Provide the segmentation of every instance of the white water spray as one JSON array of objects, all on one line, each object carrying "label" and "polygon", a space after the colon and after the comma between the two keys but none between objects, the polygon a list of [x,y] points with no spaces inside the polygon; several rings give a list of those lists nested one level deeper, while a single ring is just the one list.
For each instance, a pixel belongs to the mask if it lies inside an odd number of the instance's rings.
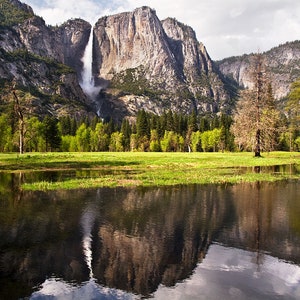
[{"label": "white water spray", "polygon": [[102,88],[99,86],[95,86],[94,78],[92,70],[93,54],[93,28],[91,28],[91,30],[88,43],[85,50],[84,54],[81,60],[83,63],[83,69],[81,74],[82,76],[82,81],[80,84],[84,92],[91,100],[95,101],[97,96]]},{"label": "white water spray", "polygon": [[82,244],[83,248],[83,252],[85,259],[87,265],[89,270],[89,276],[91,280],[93,278],[92,261],[92,229],[96,218],[95,209],[96,208],[88,206],[90,207],[87,207],[83,214],[81,218],[81,224],[83,235]]}]

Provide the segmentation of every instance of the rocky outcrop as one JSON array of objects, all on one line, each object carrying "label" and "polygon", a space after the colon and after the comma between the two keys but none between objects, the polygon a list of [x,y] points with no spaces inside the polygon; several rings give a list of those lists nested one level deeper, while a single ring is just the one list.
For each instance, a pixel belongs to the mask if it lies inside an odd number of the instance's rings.
[{"label": "rocky outcrop", "polygon": [[[203,112],[208,111],[212,112],[221,110],[226,112],[226,102],[229,97],[229,93],[225,90],[224,85],[213,62],[210,57],[203,43],[198,43],[194,30],[190,27],[181,23],[174,19],[169,18],[161,22],[168,37],[172,52],[176,59],[177,66],[179,67],[185,83],[188,87],[189,92],[194,96],[195,102],[197,109]],[[205,101],[205,99],[210,99],[213,101]]]},{"label": "rocky outcrop", "polygon": [[28,5],[17,0],[9,0],[10,3],[19,9],[29,14],[33,15],[34,13],[31,7]]},{"label": "rocky outcrop", "polygon": [[[263,53],[265,63],[268,69],[275,98],[279,100],[284,97],[289,93],[291,83],[300,77],[300,41],[294,41],[296,42],[291,42],[281,45]],[[227,58],[217,63],[221,72],[225,75],[235,80],[242,87],[249,87],[251,84],[250,71],[253,54],[249,55],[243,55],[243,56]]]},{"label": "rocky outcrop", "polygon": [[81,74],[83,67],[82,57],[83,57],[85,49],[89,39],[90,33],[92,26],[87,22],[83,20],[79,19],[72,19],[60,26],[55,30],[55,41],[57,45],[61,45],[59,51],[61,55],[61,62],[73,68],[76,72],[78,76],[79,81],[81,81]]},{"label": "rocky outcrop", "polygon": [[[200,114],[212,114],[220,112],[231,113],[234,106],[237,86],[246,88],[251,84],[250,69],[252,55],[247,55],[225,59],[217,63],[212,61],[204,45],[198,41],[194,29],[171,18],[159,20],[154,9],[147,7],[138,8],[133,11],[100,18],[93,28],[92,74],[96,85],[102,89],[100,93],[95,88],[96,97],[84,93],[81,87],[83,64],[82,59],[89,40],[92,26],[84,20],[74,19],[68,21],[60,26],[47,26],[42,18],[35,16],[31,8],[17,0],[2,0],[4,4],[0,25],[0,93],[14,80],[18,88],[31,94],[31,110],[37,114],[51,114],[56,116],[67,113],[74,115],[98,114],[105,119],[112,118],[120,122],[124,117],[135,116],[140,109],[157,114],[161,114],[168,109],[175,112],[190,113],[195,110]],[[300,76],[300,42],[286,43],[263,54],[270,72],[275,98],[280,99],[288,94],[291,83]]]},{"label": "rocky outcrop", "polygon": [[[83,68],[82,58],[90,36],[91,26],[88,22],[79,19],[71,20],[58,27],[47,26],[42,18],[35,16],[30,8],[17,1],[11,1],[9,5],[14,5],[16,9],[26,11],[26,15],[22,21],[11,27],[2,28],[1,32],[0,45],[3,49],[1,57],[3,64],[0,68],[0,73],[3,79],[9,81],[14,80],[26,89],[33,88],[43,95],[52,98],[57,97],[87,106],[86,110],[93,110],[100,113],[101,117],[119,120],[126,116],[135,116],[140,109],[159,114],[169,109],[188,113],[196,110],[200,113],[224,111],[228,109],[227,103],[230,98],[219,75],[204,46],[198,42],[194,31],[189,27],[173,19],[159,20],[154,10],[147,7],[142,7],[133,11],[102,18],[95,24],[93,32],[93,73],[96,85],[101,86],[103,90],[98,96],[98,102],[96,106],[92,106],[91,99],[82,92],[79,83],[82,79],[81,73]],[[52,76],[53,66],[58,63],[67,65],[76,72],[72,75],[70,69],[59,67],[60,77]],[[49,104],[47,110],[39,109],[47,113],[57,114],[58,110],[49,109]],[[7,61],[6,57],[13,56],[19,52],[17,61],[11,60]],[[22,61],[20,53],[26,56],[26,61]],[[53,64],[49,70],[49,64]]]},{"label": "rocky outcrop", "polygon": [[[11,82],[14,81],[17,89],[27,93],[25,108],[32,114],[43,116],[48,114],[58,116],[65,114],[70,114],[80,116],[89,114],[92,109],[90,101],[83,92],[79,84],[82,67],[81,59],[91,30],[91,26],[88,22],[76,19],[68,21],[59,27],[51,27],[46,25],[43,19],[37,16],[33,15],[31,8],[16,0],[14,1],[7,1],[4,13],[11,14],[11,12],[20,17],[17,18],[18,22],[8,22],[17,24],[10,26],[4,24],[0,24],[0,72],[2,92],[8,94],[11,87]],[[7,15],[4,19],[8,19],[11,17]]]},{"label": "rocky outcrop", "polygon": [[81,59],[83,56],[85,48],[88,42],[91,26],[88,22],[80,19],[73,19],[66,22],[58,27],[51,27],[47,26],[42,18],[35,16],[27,20],[24,23],[17,27],[17,31],[19,34],[20,39],[23,45],[29,51],[43,57],[49,57],[67,65],[75,69],[80,79],[81,73],[83,66]]},{"label": "rocky outcrop", "polygon": [[94,72],[97,84],[107,88],[105,92],[111,96],[101,100],[105,111],[116,110],[121,106],[127,107],[129,103],[138,102],[135,111],[130,110],[124,111],[124,115],[136,113],[138,107],[143,107],[147,110],[157,113],[162,113],[166,108],[187,113],[196,110],[200,112],[217,112],[224,108],[229,97],[219,76],[204,46],[197,41],[194,31],[189,27],[173,19],[167,19],[161,22],[157,17],[155,11],[147,7],[142,7],[133,11],[99,19],[94,28]]}]

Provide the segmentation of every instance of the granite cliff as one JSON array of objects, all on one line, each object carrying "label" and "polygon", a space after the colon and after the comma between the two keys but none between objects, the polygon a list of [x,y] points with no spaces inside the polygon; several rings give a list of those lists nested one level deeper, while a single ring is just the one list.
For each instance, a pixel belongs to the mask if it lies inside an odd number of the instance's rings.
[{"label": "granite cliff", "polygon": [[[279,100],[287,96],[290,90],[290,84],[300,77],[300,41],[296,41],[292,42],[288,42],[263,53],[265,63],[270,77],[275,98]],[[238,83],[240,87],[247,87],[251,84],[250,73],[250,63],[254,54],[240,56],[227,58],[217,62],[220,71],[226,76],[230,77]]]},{"label": "granite cliff", "polygon": [[[249,71],[251,55],[230,58],[217,62],[212,61],[204,45],[198,41],[194,29],[171,18],[159,20],[154,9],[147,7],[138,8],[133,11],[100,18],[93,26],[82,19],[72,19],[59,26],[48,26],[41,17],[36,16],[30,7],[16,0],[0,0],[0,85],[1,107],[3,112],[13,82],[22,95],[26,94],[26,107],[30,109],[30,113],[41,116],[49,114],[56,116],[71,114],[75,116],[99,115],[106,119],[112,118],[118,121],[125,117],[135,116],[140,109],[159,114],[170,109],[176,112],[189,113],[195,110],[200,114],[212,114],[220,112],[231,113],[234,106],[237,88],[250,86]],[[293,81],[300,76],[300,42],[294,42],[285,44],[264,53],[271,75],[275,97],[279,99],[286,96]],[[82,85],[84,65],[83,58],[89,41],[91,42],[90,65],[92,69],[86,78],[91,78],[91,94]],[[93,83],[99,88],[93,90]]]},{"label": "granite cliff", "polygon": [[92,110],[91,102],[83,92],[79,84],[82,63],[80,59],[83,54],[88,39],[91,26],[88,22],[81,20],[71,20],[58,27],[47,26],[42,18],[35,16],[31,8],[18,1],[1,0],[0,31],[0,66],[1,104],[9,102],[9,91],[12,87],[12,81],[21,95],[26,95],[26,110],[31,114],[42,116],[50,114],[57,116],[65,114],[69,114],[81,116],[89,114]]},{"label": "granite cliff", "polygon": [[102,18],[94,25],[94,72],[97,78],[95,82],[104,87],[104,97],[101,101],[103,115],[113,112],[118,115],[133,115],[141,108],[159,114],[168,109],[189,113],[195,110],[201,113],[212,113],[230,109],[228,103],[230,97],[218,72],[208,54],[203,44],[198,42],[193,29],[171,18],[161,21],[157,18],[155,11],[147,7],[142,7],[133,11]]},{"label": "granite cliff", "polygon": [[[140,108],[159,114],[168,109],[188,113],[196,110],[200,113],[214,113],[220,111],[230,111],[230,95],[227,91],[218,71],[208,54],[203,44],[199,43],[193,30],[189,27],[173,19],[159,20],[154,10],[144,6],[131,12],[100,18],[93,28],[93,41],[92,74],[95,84],[103,89],[94,99],[83,93],[81,86],[83,65],[82,58],[89,39],[92,26],[84,20],[70,20],[58,27],[47,26],[42,18],[36,16],[30,7],[16,0],[1,0],[2,9],[0,34],[1,60],[0,73],[2,86],[15,80],[18,89],[31,91],[32,103],[39,104],[36,113],[59,115],[69,113],[82,115],[88,112],[97,113],[104,117],[119,120],[126,116],[134,116]],[[12,18],[16,12],[20,16],[16,19]]]}]

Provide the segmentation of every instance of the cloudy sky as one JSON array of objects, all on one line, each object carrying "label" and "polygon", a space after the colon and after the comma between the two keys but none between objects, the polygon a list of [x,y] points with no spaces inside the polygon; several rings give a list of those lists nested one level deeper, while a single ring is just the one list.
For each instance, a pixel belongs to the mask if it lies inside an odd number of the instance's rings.
[{"label": "cloudy sky", "polygon": [[192,27],[196,32],[198,40],[204,43],[212,59],[216,60],[231,56],[260,51],[263,52],[288,41],[300,40],[300,1],[296,0],[175,0],[105,0],[20,0],[32,6],[36,14],[42,16],[48,24],[54,25],[62,23],[71,18],[80,17],[93,23],[102,16],[132,10],[137,7],[145,5],[155,9],[159,18],[174,17],[178,20]]}]

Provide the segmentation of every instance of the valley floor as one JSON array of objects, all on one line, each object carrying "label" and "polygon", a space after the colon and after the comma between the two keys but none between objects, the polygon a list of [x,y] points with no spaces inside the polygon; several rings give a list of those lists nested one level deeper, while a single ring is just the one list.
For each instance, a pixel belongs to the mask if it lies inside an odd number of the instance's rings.
[{"label": "valley floor", "polygon": [[[255,158],[252,153],[161,153],[139,152],[101,152],[93,153],[89,152],[75,153],[64,152],[62,153],[27,153],[22,155],[16,154],[0,154],[0,172],[17,172],[25,176],[21,184],[22,189],[31,190],[70,189],[85,188],[127,186],[153,186],[193,184],[256,182],[261,181],[273,181],[287,179],[300,179],[300,152],[276,152],[266,153],[260,158]],[[35,180],[25,180],[31,174],[41,174],[49,172],[56,172],[55,180],[42,176],[37,176]]]}]

